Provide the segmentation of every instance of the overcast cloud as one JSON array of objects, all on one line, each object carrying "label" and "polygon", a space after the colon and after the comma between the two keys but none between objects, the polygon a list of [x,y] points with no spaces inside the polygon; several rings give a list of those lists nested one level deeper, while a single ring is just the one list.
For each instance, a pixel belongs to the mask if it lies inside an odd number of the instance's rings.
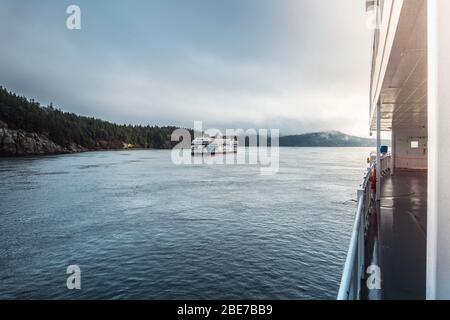
[{"label": "overcast cloud", "polygon": [[[64,110],[121,123],[193,126],[193,120],[203,120],[206,126],[224,128],[279,128],[283,134],[328,130],[339,130],[352,134],[366,136],[368,132],[368,97],[370,62],[370,34],[365,25],[364,0],[212,0],[106,1],[0,0],[0,85],[46,104],[50,102]],[[65,29],[66,9],[69,4],[78,4],[82,11],[82,30],[76,31]]]}]

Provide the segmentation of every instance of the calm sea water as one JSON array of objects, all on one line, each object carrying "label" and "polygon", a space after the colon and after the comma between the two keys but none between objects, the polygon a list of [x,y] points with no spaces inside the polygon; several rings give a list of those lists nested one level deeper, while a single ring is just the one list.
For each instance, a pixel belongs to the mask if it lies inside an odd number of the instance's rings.
[{"label": "calm sea water", "polygon": [[[258,167],[246,165],[234,166],[217,165],[177,166],[172,164],[169,151],[132,151],[98,152],[69,155],[0,160],[0,298],[178,299],[334,299],[337,293],[343,264],[346,256],[354,217],[356,190],[366,166],[365,160],[370,148],[282,148],[280,152],[280,172],[273,176],[262,176]],[[73,264],[81,267],[81,290],[68,290],[66,286],[66,267]]]}]

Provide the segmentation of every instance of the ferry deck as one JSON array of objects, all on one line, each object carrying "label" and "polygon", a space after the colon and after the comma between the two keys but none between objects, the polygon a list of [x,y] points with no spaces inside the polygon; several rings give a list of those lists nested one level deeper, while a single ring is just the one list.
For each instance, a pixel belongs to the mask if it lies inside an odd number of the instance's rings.
[{"label": "ferry deck", "polygon": [[[372,44],[372,65],[370,93],[370,113],[369,130],[376,133],[377,139],[376,159],[371,164],[357,192],[357,206],[352,236],[338,295],[338,300],[365,299],[410,299],[414,300],[433,299],[450,299],[450,231],[450,146],[449,142],[450,130],[450,89],[450,37],[448,37],[450,8],[450,0],[366,0],[366,9],[368,16],[373,17]],[[381,132],[390,133],[392,146],[389,153],[381,153]],[[375,187],[373,183],[375,174],[376,180]]]}]

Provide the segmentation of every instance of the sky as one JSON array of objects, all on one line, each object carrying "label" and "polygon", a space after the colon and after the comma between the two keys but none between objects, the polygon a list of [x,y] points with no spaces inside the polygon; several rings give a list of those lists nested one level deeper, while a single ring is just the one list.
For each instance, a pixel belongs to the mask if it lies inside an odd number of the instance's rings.
[{"label": "sky", "polygon": [[[193,126],[195,120],[203,121],[205,128],[280,129],[281,134],[296,134],[327,130],[339,130],[352,135],[368,136],[370,55],[370,32],[366,25],[365,0],[122,0],[77,0],[65,1],[43,0],[0,0],[0,85],[19,94],[35,99],[45,105],[51,102],[62,110],[124,124]],[[67,6],[75,4],[81,8],[81,30],[70,30],[66,28]]]}]

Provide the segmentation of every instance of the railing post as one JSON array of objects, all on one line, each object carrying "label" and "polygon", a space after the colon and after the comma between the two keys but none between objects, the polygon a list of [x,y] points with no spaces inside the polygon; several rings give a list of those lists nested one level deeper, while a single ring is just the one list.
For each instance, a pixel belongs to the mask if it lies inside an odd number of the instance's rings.
[{"label": "railing post", "polygon": [[366,209],[366,205],[364,195],[364,189],[359,189],[357,192],[357,200],[362,202],[362,209],[360,215],[359,235],[358,240],[358,262],[357,271],[358,269],[357,276],[356,282],[357,280],[357,299],[359,300],[361,296],[361,283],[364,278],[365,258],[365,225],[366,219],[365,215]]},{"label": "railing post", "polygon": [[381,103],[379,100],[376,107],[377,108],[376,112],[377,112],[377,140],[376,161],[376,200],[380,202],[381,196],[381,159],[380,155],[381,141]]}]

